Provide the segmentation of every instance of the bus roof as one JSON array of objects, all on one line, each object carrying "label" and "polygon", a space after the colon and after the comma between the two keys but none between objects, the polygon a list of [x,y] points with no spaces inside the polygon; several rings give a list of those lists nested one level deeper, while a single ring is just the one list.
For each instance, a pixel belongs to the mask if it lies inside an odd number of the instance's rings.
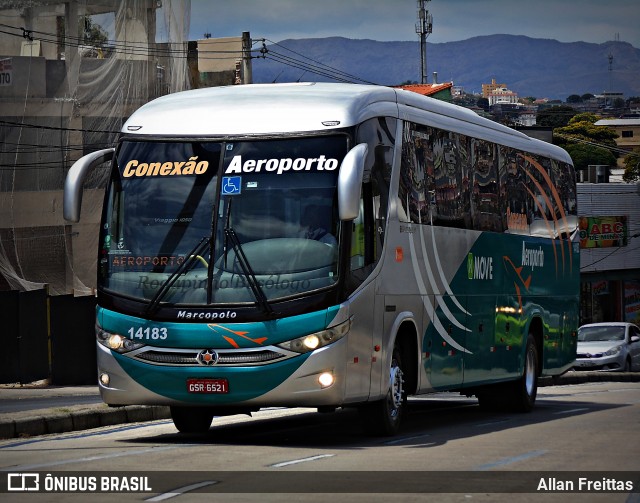
[{"label": "bus roof", "polygon": [[408,91],[383,86],[329,83],[285,83],[281,84],[254,84],[205,88],[166,95],[146,104],[133,113],[123,126],[122,133],[146,136],[183,137],[229,137],[311,132],[349,127],[376,116],[408,118],[417,113],[434,126],[454,130],[467,135],[486,139],[525,150],[545,154],[559,160],[571,163],[570,157],[561,149],[550,144],[529,137],[520,132],[484,118],[467,109]]}]

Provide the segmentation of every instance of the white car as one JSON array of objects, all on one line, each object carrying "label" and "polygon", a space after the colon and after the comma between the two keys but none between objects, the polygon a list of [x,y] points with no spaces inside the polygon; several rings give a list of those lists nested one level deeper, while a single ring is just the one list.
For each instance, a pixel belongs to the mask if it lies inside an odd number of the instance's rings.
[{"label": "white car", "polygon": [[574,370],[598,370],[627,372],[628,371],[640,370],[640,329],[632,323],[620,322],[606,322],[589,324],[581,326],[578,331],[577,353]]}]

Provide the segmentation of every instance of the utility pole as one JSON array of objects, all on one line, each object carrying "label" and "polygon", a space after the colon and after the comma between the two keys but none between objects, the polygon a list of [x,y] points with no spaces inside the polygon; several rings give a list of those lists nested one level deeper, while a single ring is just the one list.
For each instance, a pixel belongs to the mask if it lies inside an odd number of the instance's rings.
[{"label": "utility pole", "polygon": [[251,57],[252,42],[250,32],[243,32],[242,35],[242,80],[244,84],[249,84],[253,83],[252,70],[252,55]]},{"label": "utility pole", "polygon": [[420,37],[421,61],[421,83],[426,85],[427,81],[426,49],[426,40],[428,35],[432,33],[432,16],[426,9],[426,3],[431,0],[417,0],[418,12],[418,21],[416,24],[416,32]]},{"label": "utility pole", "polygon": [[[608,55],[608,62],[609,84],[609,98],[611,101],[611,106],[613,106],[612,91],[612,73],[614,56],[610,53]],[[607,101],[605,98],[605,108],[607,104]]]}]

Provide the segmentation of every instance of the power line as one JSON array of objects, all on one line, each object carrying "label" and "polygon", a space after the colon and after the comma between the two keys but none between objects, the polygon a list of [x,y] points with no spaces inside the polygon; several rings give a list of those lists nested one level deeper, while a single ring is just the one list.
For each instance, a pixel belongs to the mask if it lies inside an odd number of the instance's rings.
[{"label": "power line", "polygon": [[[303,58],[302,60],[266,48],[251,50],[251,59],[270,59],[279,63],[306,71],[342,82],[360,82],[375,85],[377,84],[343,71],[302,54],[281,44],[265,39],[259,39],[281,48]],[[101,48],[109,52],[135,55],[180,58],[190,58],[183,49],[177,50],[171,49],[169,42],[165,48],[159,44],[142,44],[134,42],[127,42],[107,41]],[[89,43],[80,38],[68,36],[60,37],[51,33],[30,30],[28,36],[39,35],[38,40],[45,43],[56,44],[62,44],[78,48],[87,48]],[[235,60],[239,58],[239,51],[210,50],[202,50],[198,49],[198,59],[220,60],[229,59]],[[18,37],[25,38],[25,29],[23,28],[0,23],[0,27],[23,31],[22,33],[0,30],[0,33]]]},{"label": "power line", "polygon": [[[358,81],[370,84],[377,85],[374,83],[366,80],[338,69],[336,68],[321,62],[313,58],[306,56],[301,53],[294,50],[286,47],[281,44],[272,41],[268,39],[262,39],[267,41],[271,44],[279,47],[283,49],[315,63],[315,65],[310,65],[316,68],[322,69],[325,71],[350,79],[354,81]],[[274,51],[266,49],[270,52]],[[308,64],[302,61],[303,64]]]},{"label": "power line", "polygon": [[10,121],[0,120],[0,126],[20,127],[50,130],[59,131],[82,132],[116,134],[120,132],[119,130],[98,130],[78,128],[72,128],[49,126],[25,123],[23,121],[22,123]]},{"label": "power line", "polygon": [[598,147],[622,154],[627,155],[630,153],[629,151],[616,147],[609,145],[587,140],[585,139],[567,135],[558,134],[554,133],[554,135],[563,139],[569,141],[586,144],[592,146]]},{"label": "power line", "polygon": [[[581,267],[580,270],[583,270],[591,267],[596,264],[601,262],[607,259],[614,254],[624,249],[624,253],[632,251],[636,251],[636,248],[630,248],[617,247],[613,251],[609,253],[605,256],[587,265]],[[628,241],[635,238],[640,237],[640,233],[638,233],[628,237]]]}]

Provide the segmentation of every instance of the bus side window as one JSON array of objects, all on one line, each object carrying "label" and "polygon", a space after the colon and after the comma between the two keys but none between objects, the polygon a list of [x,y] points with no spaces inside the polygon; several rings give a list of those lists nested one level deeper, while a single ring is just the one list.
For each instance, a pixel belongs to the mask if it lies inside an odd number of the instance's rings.
[{"label": "bus side window", "polygon": [[352,236],[350,268],[354,287],[363,282],[373,269],[382,255],[387,215],[389,186],[393,157],[393,141],[392,132],[394,127],[394,121],[384,118],[379,118],[367,121],[361,125],[358,131],[358,141],[365,141],[374,146],[370,151],[370,155],[367,160],[361,193],[360,208],[360,214],[352,223]]},{"label": "bus side window", "polygon": [[498,160],[496,146],[490,142],[484,140],[472,139],[471,181],[471,212],[474,230],[499,232],[503,232],[502,223],[501,206],[498,173]]},{"label": "bus side window", "polygon": [[430,217],[429,212],[431,195],[433,187],[434,154],[433,149],[433,129],[423,126],[406,122],[403,129],[403,139],[399,188],[398,192],[399,202],[399,219],[403,222],[426,224],[430,223]]}]

